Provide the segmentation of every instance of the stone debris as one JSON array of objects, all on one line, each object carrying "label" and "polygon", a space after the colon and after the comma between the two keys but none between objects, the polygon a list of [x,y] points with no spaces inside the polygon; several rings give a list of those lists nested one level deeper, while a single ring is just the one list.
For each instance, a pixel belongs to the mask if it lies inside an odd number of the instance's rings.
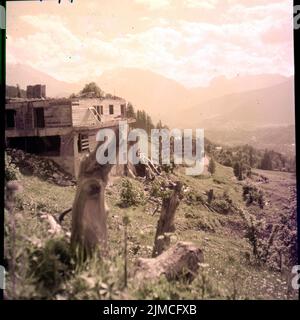
[{"label": "stone debris", "polygon": [[62,232],[62,228],[55,219],[52,215],[48,214],[42,214],[41,217],[42,218],[48,221],[49,225],[50,225],[50,229],[47,231],[51,234],[56,235],[60,235]]},{"label": "stone debris", "polygon": [[34,175],[42,179],[56,184],[60,186],[72,186],[76,185],[76,181],[74,177],[70,174],[66,172],[57,164],[53,160],[36,155],[27,153],[21,150],[13,149],[6,149],[7,154],[11,157],[12,163],[16,165],[19,169],[22,174],[27,175]]}]

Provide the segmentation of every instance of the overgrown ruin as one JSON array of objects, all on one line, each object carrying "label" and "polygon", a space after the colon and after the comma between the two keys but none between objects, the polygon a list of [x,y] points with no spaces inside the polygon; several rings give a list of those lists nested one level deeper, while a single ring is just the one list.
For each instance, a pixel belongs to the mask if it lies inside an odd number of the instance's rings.
[{"label": "overgrown ruin", "polygon": [[[126,111],[127,104],[125,100],[121,98],[113,96],[109,98],[97,98],[92,95],[82,95],[78,97],[69,99],[65,98],[61,99],[45,98],[43,92],[46,89],[40,86],[41,95],[27,94],[28,98],[7,98],[5,108],[5,126],[6,146],[11,148],[20,149],[26,152],[35,154],[50,158],[59,164],[64,170],[77,177],[79,172],[79,165],[84,156],[93,151],[97,144],[96,135],[99,129],[104,128],[113,128],[117,126],[120,120],[126,119]],[[31,86],[33,93],[36,86]],[[133,119],[127,119],[129,123]]]}]

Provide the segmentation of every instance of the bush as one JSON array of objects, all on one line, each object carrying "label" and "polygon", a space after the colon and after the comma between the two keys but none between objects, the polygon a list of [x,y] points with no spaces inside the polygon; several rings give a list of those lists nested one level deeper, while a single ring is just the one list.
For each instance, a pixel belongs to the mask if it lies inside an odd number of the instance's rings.
[{"label": "bush", "polygon": [[225,199],[216,199],[212,201],[211,206],[212,208],[218,212],[218,213],[227,214],[230,212],[231,206],[229,202]]},{"label": "bush", "polygon": [[265,220],[259,220],[253,215],[248,212],[241,210],[240,213],[241,217],[244,219],[246,228],[245,237],[248,241],[252,248],[252,252],[256,263],[267,263],[271,255],[274,244],[274,240],[278,231],[278,225],[271,225],[271,230],[268,235],[268,237],[264,237],[267,232]]},{"label": "bush", "polygon": [[136,206],[144,203],[144,195],[142,191],[138,190],[137,186],[132,185],[134,184],[127,178],[122,179],[122,187],[120,195],[120,205],[121,207],[125,207]]},{"label": "bush", "polygon": [[212,176],[215,172],[216,170],[216,164],[213,158],[211,158],[209,162],[208,169],[208,170]]},{"label": "bush", "polygon": [[265,203],[263,191],[258,189],[257,187],[253,185],[248,184],[244,186],[243,187],[243,198],[247,205],[258,205],[262,210],[264,207],[264,201]]},{"label": "bush", "polygon": [[64,295],[66,299],[71,300],[109,300],[120,299],[124,285],[123,264],[120,258],[116,257],[108,260],[104,258],[99,259],[98,255],[94,255],[82,265],[80,269],[76,270],[75,275],[66,283]]},{"label": "bush", "polygon": [[189,205],[197,205],[205,203],[205,201],[201,195],[195,191],[193,190],[189,190],[185,195],[186,203]]},{"label": "bush", "polygon": [[18,180],[20,176],[20,172],[16,165],[12,163],[11,155],[10,157],[5,151],[5,180],[6,182],[14,180]]},{"label": "bush", "polygon": [[30,257],[30,275],[34,278],[36,283],[40,289],[41,293],[46,292],[53,290],[57,290],[62,283],[64,281],[70,277],[73,266],[72,257],[71,257],[69,244],[63,239],[52,239],[45,243],[45,248],[38,249],[33,252]]},{"label": "bush", "polygon": [[163,199],[169,197],[172,192],[168,187],[167,189],[164,185],[164,182],[160,182],[160,181],[156,179],[151,183],[150,194],[151,196],[156,198],[160,198]]}]

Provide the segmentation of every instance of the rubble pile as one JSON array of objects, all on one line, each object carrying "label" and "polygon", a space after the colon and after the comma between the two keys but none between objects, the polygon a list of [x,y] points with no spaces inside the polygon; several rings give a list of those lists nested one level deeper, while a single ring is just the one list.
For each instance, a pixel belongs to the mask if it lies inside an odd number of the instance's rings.
[{"label": "rubble pile", "polygon": [[36,155],[27,153],[21,150],[13,149],[6,149],[7,154],[11,157],[11,162],[17,166],[22,174],[27,175],[33,175],[37,176],[42,179],[56,184],[62,186],[72,186],[76,184],[75,178],[70,174],[66,172],[57,164],[53,160],[49,159]]}]

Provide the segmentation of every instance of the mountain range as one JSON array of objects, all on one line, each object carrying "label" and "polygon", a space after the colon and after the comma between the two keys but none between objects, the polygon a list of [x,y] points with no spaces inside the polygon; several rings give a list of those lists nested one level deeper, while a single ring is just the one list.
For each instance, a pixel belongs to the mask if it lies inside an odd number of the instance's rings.
[{"label": "mountain range", "polygon": [[[122,97],[131,102],[136,109],[144,110],[153,117],[154,122],[161,120],[170,127],[189,128],[203,128],[207,130],[210,138],[220,137],[220,132],[230,132],[229,136],[238,136],[241,130],[251,132],[252,141],[256,141],[254,132],[258,129],[262,130],[274,127],[285,129],[294,124],[294,77],[287,77],[276,74],[248,75],[237,75],[231,79],[221,76],[213,79],[207,87],[188,88],[173,80],[151,71],[132,68],[119,68],[105,71],[98,77],[83,80],[78,83],[70,83],[58,80],[45,73],[23,64],[8,64],[6,72],[7,76],[6,81],[9,86],[19,84],[21,88],[25,88],[29,84],[41,83],[46,85],[47,96],[54,97],[68,96],[72,93],[77,93],[87,83],[93,81],[97,83],[102,90]],[[293,144],[293,138],[288,144]]]}]

